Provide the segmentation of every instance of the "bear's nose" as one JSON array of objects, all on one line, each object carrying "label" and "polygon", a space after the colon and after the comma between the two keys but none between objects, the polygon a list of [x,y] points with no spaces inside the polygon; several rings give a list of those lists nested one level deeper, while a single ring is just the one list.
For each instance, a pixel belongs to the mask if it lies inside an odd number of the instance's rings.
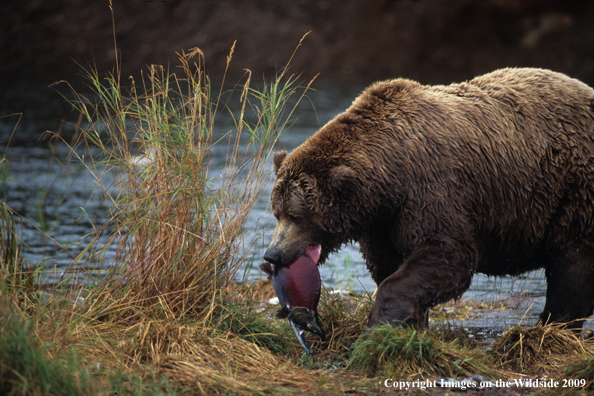
[{"label": "bear's nose", "polygon": [[274,265],[280,265],[282,261],[282,257],[281,253],[279,249],[271,248],[269,248],[265,253],[263,257],[266,261]]}]

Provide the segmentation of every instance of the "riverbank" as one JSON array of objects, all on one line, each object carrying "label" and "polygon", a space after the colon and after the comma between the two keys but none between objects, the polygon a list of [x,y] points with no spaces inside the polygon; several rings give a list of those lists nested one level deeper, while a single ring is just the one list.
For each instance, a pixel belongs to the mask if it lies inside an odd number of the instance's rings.
[{"label": "riverbank", "polygon": [[476,395],[577,394],[594,391],[594,341],[585,341],[558,327],[513,327],[492,343],[486,344],[474,340],[461,330],[434,322],[429,330],[397,329],[382,327],[370,332],[363,327],[370,304],[369,296],[351,296],[346,299],[337,294],[323,293],[320,308],[320,317],[327,334],[327,343],[310,342],[314,355],[308,356],[302,349],[288,324],[273,317],[276,308],[264,303],[273,293],[268,281],[246,286],[224,288],[199,314],[179,317],[165,305],[151,308],[163,311],[158,315],[137,307],[135,315],[120,315],[131,308],[125,295],[111,291],[92,291],[84,299],[78,294],[55,291],[43,300],[34,292],[13,289],[8,292],[4,283],[0,302],[3,356],[1,361],[2,391],[6,394],[44,395],[57,392],[64,395],[176,395],[193,394],[216,395],[290,394],[333,395],[380,395],[389,394],[422,395],[468,394]]}]

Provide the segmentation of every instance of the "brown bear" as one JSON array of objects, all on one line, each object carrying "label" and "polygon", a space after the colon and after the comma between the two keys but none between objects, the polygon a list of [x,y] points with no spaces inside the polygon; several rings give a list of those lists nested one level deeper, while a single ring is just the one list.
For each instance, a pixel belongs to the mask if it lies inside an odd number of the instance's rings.
[{"label": "brown bear", "polygon": [[[378,289],[368,325],[426,323],[430,307],[461,296],[468,288],[475,271],[490,275],[516,274],[544,267],[548,285],[542,321],[566,322],[588,317],[594,310],[594,90],[579,81],[549,70],[508,67],[457,85],[427,86],[403,78],[377,83],[363,92],[344,113],[340,114],[290,154],[279,152],[274,155],[276,179],[271,196],[272,210],[278,222],[264,259],[277,266],[286,266],[304,253],[308,246],[321,244],[320,263],[347,242],[357,241]],[[581,328],[583,321],[577,320],[569,326]]]}]

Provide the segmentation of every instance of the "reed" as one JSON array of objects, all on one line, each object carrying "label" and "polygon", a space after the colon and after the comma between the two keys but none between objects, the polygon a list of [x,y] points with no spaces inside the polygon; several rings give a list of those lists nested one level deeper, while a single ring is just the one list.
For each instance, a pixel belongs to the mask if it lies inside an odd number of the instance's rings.
[{"label": "reed", "polygon": [[[93,298],[106,302],[94,306],[102,311],[100,316],[108,314],[133,321],[145,316],[155,319],[170,315],[177,317],[211,315],[213,303],[220,297],[220,291],[231,284],[244,259],[239,248],[243,240],[247,216],[260,196],[266,176],[264,166],[273,146],[291,119],[285,113],[288,101],[300,89],[285,68],[265,91],[259,92],[250,87],[250,74],[241,91],[241,101],[238,113],[231,113],[237,130],[223,133],[216,131],[215,118],[220,111],[232,111],[222,105],[223,87],[216,94],[204,70],[203,52],[196,49],[180,55],[181,76],[153,65],[137,84],[133,79],[128,95],[124,94],[118,76],[101,80],[95,72],[88,75],[98,99],[96,103],[78,95],[77,108],[87,119],[89,126],[83,130],[87,145],[100,147],[103,156],[93,166],[113,175],[116,194],[109,194],[114,186],[103,186],[101,176],[96,178],[112,205],[112,225],[116,229],[113,240],[118,246],[113,278],[107,290],[97,291]],[[224,173],[216,176],[209,173],[210,151],[223,144],[227,147],[227,162]],[[257,109],[252,118],[248,120],[249,109]],[[105,300],[115,297],[111,304]]]},{"label": "reed", "polygon": [[12,211],[4,202],[0,201],[0,285],[6,287],[15,287],[32,283],[31,274],[28,274],[24,269],[25,264],[21,255],[18,238],[15,232],[14,217]]},{"label": "reed", "polygon": [[[87,122],[81,126],[82,137],[73,153],[95,175],[99,193],[110,202],[111,219],[108,225],[98,225],[90,245],[82,249],[73,260],[75,266],[83,262],[90,252],[108,248],[100,243],[102,233],[111,232],[110,244],[117,244],[117,256],[107,279],[95,279],[97,286],[80,289],[54,289],[44,299],[20,307],[16,320],[36,329],[34,333],[50,347],[37,349],[39,356],[64,356],[70,350],[76,350],[77,362],[99,388],[110,389],[123,378],[140,383],[138,390],[120,383],[121,391],[146,392],[153,386],[162,390],[161,377],[175,378],[177,390],[189,386],[204,394],[221,394],[235,388],[242,395],[283,386],[289,373],[299,379],[291,365],[267,350],[287,354],[283,341],[269,321],[257,315],[250,299],[239,300],[233,293],[235,277],[244,260],[241,246],[251,243],[245,239],[247,216],[258,199],[267,176],[265,165],[277,140],[291,123],[293,111],[311,84],[299,87],[296,76],[288,76],[288,66],[260,91],[250,86],[251,76],[248,71],[241,89],[225,90],[225,80],[216,91],[204,70],[204,59],[201,50],[179,54],[179,70],[174,73],[156,65],[126,88],[117,74],[102,78],[92,69],[87,79],[95,94],[90,97],[75,93],[74,105]],[[225,171],[219,175],[210,174],[210,152],[222,146],[227,152]],[[20,394],[45,394],[44,390],[29,385],[28,373],[20,384],[11,380],[12,392],[24,389]],[[222,112],[229,112],[235,124],[234,131],[218,131],[215,119]],[[261,371],[287,372],[276,383]],[[231,94],[239,97],[239,107],[231,108],[224,104]],[[262,378],[249,384],[239,378],[247,372]],[[11,257],[14,244],[7,233],[6,257]],[[15,279],[22,279],[24,272],[20,269],[8,273]],[[49,357],[47,361],[60,365],[61,360]],[[3,286],[9,284],[8,277],[2,277]]]}]

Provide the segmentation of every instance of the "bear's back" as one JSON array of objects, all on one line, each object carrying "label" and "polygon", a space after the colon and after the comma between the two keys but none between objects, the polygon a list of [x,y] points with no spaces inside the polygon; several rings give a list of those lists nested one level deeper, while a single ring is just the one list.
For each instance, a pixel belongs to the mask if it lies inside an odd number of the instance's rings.
[{"label": "bear's back", "polygon": [[[392,168],[399,185],[407,188],[406,196],[411,206],[442,199],[461,207],[475,222],[476,231],[491,239],[495,235],[502,237],[496,242],[496,249],[515,250],[521,246],[533,246],[544,238],[561,235],[560,229],[572,227],[576,233],[593,234],[594,189],[594,90],[583,83],[559,73],[538,69],[502,69],[460,84],[445,86],[425,86],[412,81],[401,79],[377,83],[364,92],[338,121],[358,127],[347,127],[361,144],[352,146],[354,151],[369,152],[367,147],[385,147],[386,154],[378,157],[392,163],[376,164],[377,168]],[[572,195],[572,191],[579,191],[580,197]]]}]

